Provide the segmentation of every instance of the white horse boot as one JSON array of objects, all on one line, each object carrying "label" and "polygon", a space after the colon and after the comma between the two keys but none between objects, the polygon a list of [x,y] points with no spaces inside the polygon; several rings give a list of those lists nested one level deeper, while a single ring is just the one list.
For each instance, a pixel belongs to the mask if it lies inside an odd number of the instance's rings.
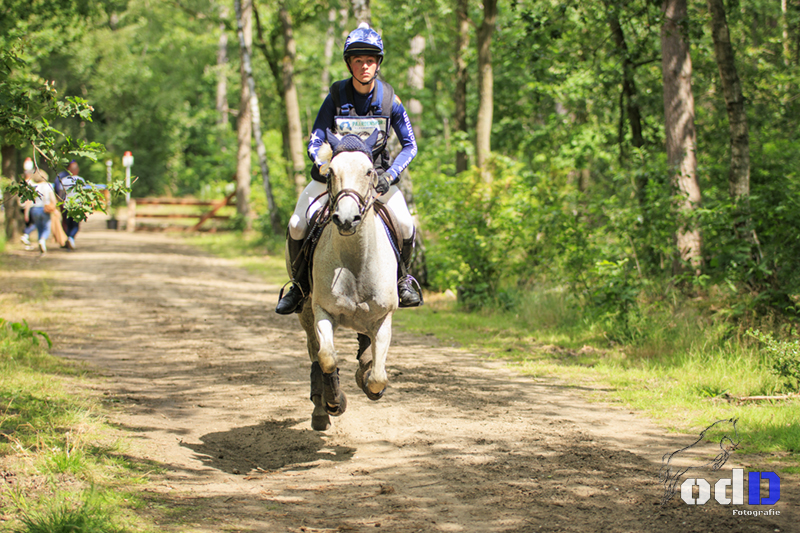
[{"label": "white horse boot", "polygon": [[402,308],[416,307],[422,305],[423,301],[418,291],[414,288],[414,284],[419,285],[415,278],[408,273],[415,243],[415,236],[416,230],[412,238],[403,240],[403,245],[401,253],[401,260],[398,265],[398,287],[399,307]]},{"label": "white horse boot", "polygon": [[308,264],[306,256],[301,250],[305,239],[297,240],[293,239],[289,236],[287,238],[288,250],[292,273],[291,286],[290,290],[284,295],[282,289],[279,301],[276,307],[276,313],[284,315],[301,312],[303,308],[303,302],[310,292],[310,287],[307,270]]}]

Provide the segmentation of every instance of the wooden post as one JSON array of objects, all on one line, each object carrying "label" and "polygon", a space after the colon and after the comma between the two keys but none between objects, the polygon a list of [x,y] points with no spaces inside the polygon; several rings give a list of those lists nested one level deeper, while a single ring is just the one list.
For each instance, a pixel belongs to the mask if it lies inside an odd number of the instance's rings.
[{"label": "wooden post", "polygon": [[128,209],[126,227],[127,232],[134,232],[136,223],[135,218],[136,204],[136,200],[132,198],[128,205]]}]

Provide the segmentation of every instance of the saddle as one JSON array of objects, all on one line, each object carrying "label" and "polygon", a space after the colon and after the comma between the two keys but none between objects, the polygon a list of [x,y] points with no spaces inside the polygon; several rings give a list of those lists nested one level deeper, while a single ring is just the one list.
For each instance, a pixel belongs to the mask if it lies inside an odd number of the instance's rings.
[{"label": "saddle", "polygon": [[[309,230],[301,249],[306,258],[308,266],[307,271],[310,284],[313,289],[313,262],[317,244],[324,230],[331,222],[331,206],[329,201],[311,217],[309,224]],[[398,264],[402,262],[403,239],[400,231],[400,227],[395,215],[386,205],[380,202],[374,202],[372,208],[378,216],[388,236]]]}]

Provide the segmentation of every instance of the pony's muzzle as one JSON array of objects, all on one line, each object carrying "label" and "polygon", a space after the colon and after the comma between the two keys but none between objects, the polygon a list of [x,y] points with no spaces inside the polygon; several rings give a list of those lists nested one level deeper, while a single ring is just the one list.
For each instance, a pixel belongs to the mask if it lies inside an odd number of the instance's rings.
[{"label": "pony's muzzle", "polygon": [[363,219],[357,203],[351,199],[347,198],[343,198],[332,215],[331,219],[338,229],[340,234],[347,235],[354,233],[356,229]]}]

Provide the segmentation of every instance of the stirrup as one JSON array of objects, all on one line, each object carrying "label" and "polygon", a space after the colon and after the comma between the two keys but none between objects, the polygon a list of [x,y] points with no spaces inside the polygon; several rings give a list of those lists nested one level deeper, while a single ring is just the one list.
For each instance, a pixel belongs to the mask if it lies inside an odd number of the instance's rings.
[{"label": "stirrup", "polygon": [[284,293],[286,286],[291,284],[295,286],[300,290],[303,300],[304,300],[308,297],[303,290],[301,285],[293,279],[291,279],[281,287],[279,294],[279,302],[283,299]]},{"label": "stirrup", "polygon": [[409,284],[412,286],[410,288],[415,290],[415,291],[419,297],[419,303],[403,306],[401,301],[400,304],[400,308],[409,308],[418,307],[424,304],[423,293],[420,285],[416,279],[410,274],[407,274],[399,279],[397,283],[399,289],[401,284]]},{"label": "stirrup", "polygon": [[[303,289],[300,283],[293,280],[291,280],[283,285],[279,294],[279,300],[275,310],[278,314],[287,315],[294,313],[301,313],[303,310],[304,304],[308,296]],[[286,295],[287,297],[296,286],[300,294],[300,298],[291,310],[280,311],[279,309],[284,299],[284,292],[287,285],[292,284],[292,286]]]}]

